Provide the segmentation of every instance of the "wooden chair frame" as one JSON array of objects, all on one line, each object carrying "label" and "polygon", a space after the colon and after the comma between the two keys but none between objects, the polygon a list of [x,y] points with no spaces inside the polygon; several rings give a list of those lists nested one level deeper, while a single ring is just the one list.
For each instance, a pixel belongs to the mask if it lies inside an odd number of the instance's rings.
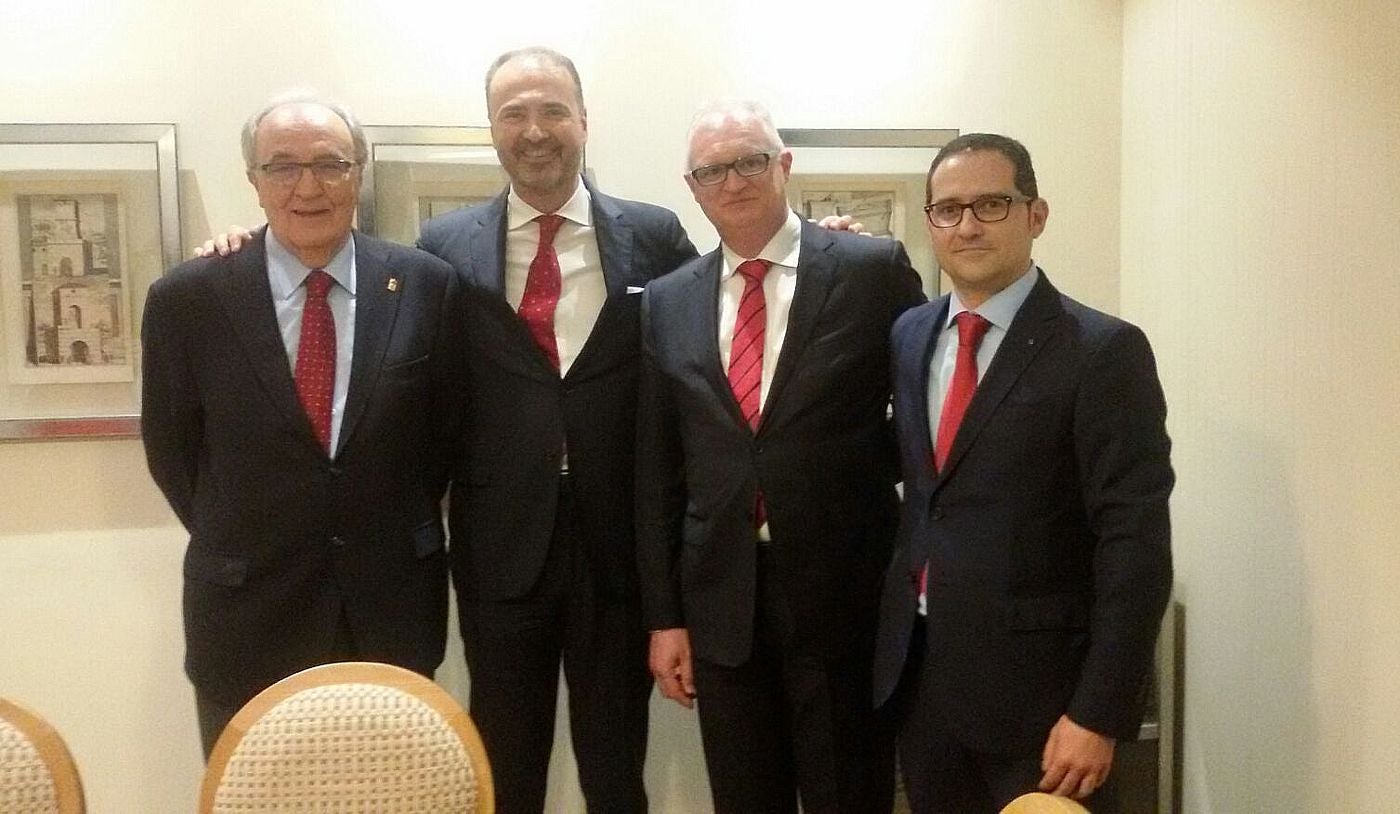
[{"label": "wooden chair frame", "polygon": [[76,763],[61,736],[48,722],[37,714],[22,706],[0,697],[0,718],[10,722],[32,743],[40,758],[48,769],[55,788],[55,797],[59,814],[82,814],[86,811],[84,794]]},{"label": "wooden chair frame", "polygon": [[430,679],[406,669],[391,665],[372,662],[340,662],[309,668],[281,680],[261,692],[236,713],[218,739],[211,753],[202,783],[199,804],[199,814],[211,814],[221,779],[234,752],[248,730],[266,713],[280,702],[306,689],[337,684],[372,684],[394,688],[421,700],[442,716],[466,748],[478,786],[479,812],[483,814],[494,812],[494,789],[487,755],[482,741],[468,714],[452,696]]}]

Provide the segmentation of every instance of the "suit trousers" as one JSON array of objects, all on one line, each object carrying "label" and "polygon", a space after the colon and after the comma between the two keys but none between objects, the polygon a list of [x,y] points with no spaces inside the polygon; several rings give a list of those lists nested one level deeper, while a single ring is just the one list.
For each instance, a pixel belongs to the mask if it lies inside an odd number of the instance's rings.
[{"label": "suit trousers", "polygon": [[[912,814],[996,814],[1015,797],[1037,790],[1042,775],[1040,750],[1029,754],[1000,754],[971,749],[961,744],[924,688],[927,674],[939,668],[926,654],[926,618],[921,616],[915,623],[907,666],[890,705],[902,720],[898,736],[899,761]],[[1081,803],[1096,814],[1115,814],[1119,809],[1117,773],[1111,771],[1105,783]]]},{"label": "suit trousers", "polygon": [[470,677],[470,710],[491,759],[498,812],[507,814],[543,812],[553,742],[561,660],[567,685],[570,728],[581,788],[590,812],[646,812],[647,802],[643,778],[652,679],[647,667],[647,640],[637,600],[602,597],[597,590],[589,555],[575,527],[575,501],[567,475],[561,475],[555,527],[545,566],[536,587],[519,599],[487,602],[471,596],[459,597],[465,651]]},{"label": "suit trousers", "polygon": [[[207,761],[219,737],[231,719],[252,697],[246,698],[239,702],[231,704],[202,692],[196,687],[195,691],[197,714],[203,753]],[[319,656],[318,664],[355,660],[358,658],[350,625],[342,605],[339,623],[335,631],[333,640],[329,648]]]},{"label": "suit trousers", "polygon": [[758,589],[753,653],[748,661],[734,668],[695,658],[693,663],[702,740],[716,813],[723,814],[771,814],[797,812],[799,795],[804,814],[875,812],[887,814],[892,808],[894,779],[894,728],[892,716],[871,709],[872,638],[835,659],[801,654],[795,643],[795,627],[769,544],[758,543]]}]

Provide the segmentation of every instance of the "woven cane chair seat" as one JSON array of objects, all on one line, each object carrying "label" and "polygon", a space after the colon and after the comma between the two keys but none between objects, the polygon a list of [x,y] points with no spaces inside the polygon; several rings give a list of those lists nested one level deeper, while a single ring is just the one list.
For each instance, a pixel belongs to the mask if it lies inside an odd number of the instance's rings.
[{"label": "woven cane chair seat", "polygon": [[76,767],[70,754],[56,731],[37,715],[5,699],[0,699],[0,814],[82,814],[84,807],[82,791]]},{"label": "woven cane chair seat", "polygon": [[1082,805],[1072,799],[1040,792],[1032,792],[1018,797],[1002,809],[1001,814],[1089,814],[1088,810]]},{"label": "woven cane chair seat", "polygon": [[378,814],[438,814],[442,812],[490,812],[494,807],[490,774],[481,742],[466,713],[445,691],[424,677],[386,664],[344,663],[316,667],[289,677],[260,694],[235,716],[215,747],[205,778],[201,809],[219,814],[275,811],[374,812]]}]

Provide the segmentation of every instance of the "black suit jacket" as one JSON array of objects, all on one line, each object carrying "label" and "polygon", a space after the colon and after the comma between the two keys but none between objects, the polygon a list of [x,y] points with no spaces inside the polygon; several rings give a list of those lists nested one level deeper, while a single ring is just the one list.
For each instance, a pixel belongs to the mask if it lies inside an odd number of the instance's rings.
[{"label": "black suit jacket", "polygon": [[588,340],[562,379],[505,298],[506,192],[488,203],[438,217],[424,224],[419,246],[451,262],[466,279],[467,315],[473,327],[470,350],[472,417],[466,430],[461,464],[453,474],[450,501],[451,557],[456,588],[462,597],[499,600],[521,596],[535,586],[553,534],[561,457],[566,441],[573,489],[576,496],[578,532],[591,553],[600,590],[612,598],[635,596],[633,493],[640,288],[694,256],[696,251],[673,213],[660,207],[613,198],[590,188],[593,223],[608,295]]},{"label": "black suit jacket", "polygon": [[872,636],[879,579],[890,550],[896,519],[896,466],[886,415],[890,394],[888,335],[897,314],[923,300],[919,280],[899,242],[825,231],[803,223],[795,290],[785,337],[757,433],[751,431],[734,398],[720,360],[717,323],[722,252],[718,249],[647,287],[643,304],[644,373],[638,431],[638,551],[645,621],[650,629],[688,627],[694,654],[719,664],[738,665],[750,656],[755,615],[756,555],[752,515],[757,489],[763,490],[771,535],[796,624],[799,650],[833,655],[859,636]]},{"label": "black suit jacket", "polygon": [[331,460],[321,448],[297,398],[289,361],[279,333],[267,278],[262,231],[232,257],[192,260],[156,281],[149,290],[143,332],[143,434],[150,471],[191,536],[183,567],[187,671],[198,690],[227,704],[240,704],[272,682],[325,659],[344,608],[359,655],[431,674],[442,659],[446,628],[446,566],[439,507],[447,468],[438,455],[455,432],[447,420],[460,412],[448,364],[461,357],[455,333],[458,284],[449,266],[425,254],[356,233],[357,292],[353,363],[337,454]]},{"label": "black suit jacket", "polygon": [[900,676],[916,617],[917,573],[929,562],[927,635],[932,697],[964,743],[992,751],[1037,751],[1060,714],[1109,737],[1134,738],[1142,715],[1143,688],[1171,581],[1168,499],[1173,483],[1163,397],[1148,341],[1136,327],[1061,296],[1042,274],[1025,301],[974,395],[942,472],[933,473],[928,410],[929,365],[936,333],[946,320],[948,296],[908,313],[893,328],[895,409],[905,488],[900,540],[884,585],[875,679],[877,704],[888,698]]}]

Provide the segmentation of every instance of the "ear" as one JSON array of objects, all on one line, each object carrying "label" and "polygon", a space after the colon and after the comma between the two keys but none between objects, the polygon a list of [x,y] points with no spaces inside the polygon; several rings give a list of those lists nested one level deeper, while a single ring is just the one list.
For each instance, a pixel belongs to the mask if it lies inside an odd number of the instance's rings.
[{"label": "ear", "polygon": [[791,168],[793,157],[792,150],[785,148],[780,151],[778,158],[785,179],[790,177]]},{"label": "ear", "polygon": [[689,173],[683,173],[683,179],[687,185],[691,192],[698,202],[699,194],[699,188],[697,184]]},{"label": "ear", "polygon": [[1042,198],[1038,198],[1028,204],[1030,235],[1033,239],[1038,238],[1044,230],[1048,220],[1048,202]]}]

